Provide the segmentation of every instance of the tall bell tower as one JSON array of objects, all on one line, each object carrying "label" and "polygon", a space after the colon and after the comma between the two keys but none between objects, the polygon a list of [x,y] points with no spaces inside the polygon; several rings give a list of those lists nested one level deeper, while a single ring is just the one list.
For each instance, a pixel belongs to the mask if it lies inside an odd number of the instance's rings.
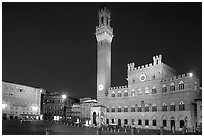
[{"label": "tall bell tower", "polygon": [[100,25],[96,26],[96,33],[95,33],[97,41],[97,96],[98,104],[101,97],[102,99],[108,95],[108,88],[112,87],[111,86],[111,44],[113,36],[113,28],[111,28],[110,23],[110,12],[105,6],[104,9],[99,10],[99,15],[98,13],[99,19],[99,24]]}]

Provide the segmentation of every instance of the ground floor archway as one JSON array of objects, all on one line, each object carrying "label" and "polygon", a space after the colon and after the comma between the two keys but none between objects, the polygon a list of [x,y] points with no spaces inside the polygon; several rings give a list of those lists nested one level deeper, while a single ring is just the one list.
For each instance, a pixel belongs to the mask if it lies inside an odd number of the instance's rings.
[{"label": "ground floor archway", "polygon": [[121,119],[118,119],[118,126],[121,126]]},{"label": "ground floor archway", "polygon": [[175,130],[175,120],[171,120],[170,124],[171,122],[171,130]]},{"label": "ground floor archway", "polygon": [[93,124],[96,125],[97,125],[96,120],[96,112],[94,112],[93,115]]}]

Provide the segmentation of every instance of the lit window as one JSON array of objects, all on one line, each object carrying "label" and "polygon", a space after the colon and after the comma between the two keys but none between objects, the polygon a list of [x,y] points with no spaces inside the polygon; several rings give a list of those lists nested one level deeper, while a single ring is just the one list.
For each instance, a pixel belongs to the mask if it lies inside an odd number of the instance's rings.
[{"label": "lit window", "polygon": [[175,91],[175,87],[174,83],[171,83],[170,87],[170,91]]},{"label": "lit window", "polygon": [[149,91],[147,87],[145,89],[145,93],[148,94],[149,94]]},{"label": "lit window", "polygon": [[124,112],[128,112],[128,107],[126,105],[124,108]]},{"label": "lit window", "polygon": [[152,94],[156,94],[157,92],[157,90],[155,86],[152,88]]},{"label": "lit window", "polygon": [[184,85],[183,81],[180,81],[179,84],[179,90],[184,90]]},{"label": "lit window", "polygon": [[118,92],[118,97],[119,97],[123,96],[121,95],[121,91]]},{"label": "lit window", "polygon": [[185,109],[185,104],[181,101],[179,104],[179,111],[184,111]]},{"label": "lit window", "polygon": [[131,96],[135,96],[135,91],[132,91],[131,94]]},{"label": "lit window", "polygon": [[132,106],[131,108],[131,112],[135,112],[135,106]]},{"label": "lit window", "polygon": [[149,112],[149,107],[146,103],[145,108],[145,112]]},{"label": "lit window", "polygon": [[140,104],[138,107],[138,112],[142,112],[142,108]]},{"label": "lit window", "polygon": [[126,89],[124,92],[124,96],[127,97],[128,95],[128,93]]},{"label": "lit window", "polygon": [[121,112],[121,106],[118,107],[118,112]]},{"label": "lit window", "polygon": [[166,85],[163,85],[162,88],[162,93],[166,93],[167,91]]},{"label": "lit window", "polygon": [[115,97],[115,92],[112,92],[111,96],[114,97]]},{"label": "lit window", "polygon": [[167,111],[167,105],[164,103],[162,107],[162,111]]},{"label": "lit window", "polygon": [[141,88],[139,88],[138,91],[138,95],[141,95],[142,93]]},{"label": "lit window", "polygon": [[175,111],[175,105],[173,101],[170,106],[170,111]]},{"label": "lit window", "polygon": [[115,107],[112,107],[112,108],[111,112],[115,112]]},{"label": "lit window", "polygon": [[157,111],[157,107],[156,104],[153,104],[152,107],[152,112],[153,112]]}]

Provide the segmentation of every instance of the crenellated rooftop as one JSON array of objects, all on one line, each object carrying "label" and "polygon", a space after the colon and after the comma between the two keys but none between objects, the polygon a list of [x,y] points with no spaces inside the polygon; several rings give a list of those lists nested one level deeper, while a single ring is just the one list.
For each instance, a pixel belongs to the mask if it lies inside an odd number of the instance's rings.
[{"label": "crenellated rooftop", "polygon": [[155,55],[157,56],[153,56],[153,63],[147,64],[141,66],[135,67],[135,63],[134,62],[127,65],[128,67],[128,71],[140,70],[153,67],[154,66],[156,66],[162,64],[161,59],[162,61],[162,55]]},{"label": "crenellated rooftop", "polygon": [[173,81],[179,79],[188,77],[192,77],[191,73],[184,73],[186,74],[179,75],[172,77],[164,79],[160,82],[164,83],[163,82]]}]

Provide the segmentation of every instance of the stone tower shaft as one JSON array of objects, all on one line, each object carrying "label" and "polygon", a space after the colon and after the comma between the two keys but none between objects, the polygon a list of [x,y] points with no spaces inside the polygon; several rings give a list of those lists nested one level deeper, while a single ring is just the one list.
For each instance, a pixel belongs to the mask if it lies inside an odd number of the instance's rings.
[{"label": "stone tower shaft", "polygon": [[111,44],[113,36],[113,30],[110,25],[110,12],[105,6],[104,9],[99,10],[99,15],[98,13],[99,20],[99,24],[100,25],[96,26],[96,33],[95,33],[97,41],[97,98],[102,98],[107,96],[108,92],[108,90],[111,86]]}]

